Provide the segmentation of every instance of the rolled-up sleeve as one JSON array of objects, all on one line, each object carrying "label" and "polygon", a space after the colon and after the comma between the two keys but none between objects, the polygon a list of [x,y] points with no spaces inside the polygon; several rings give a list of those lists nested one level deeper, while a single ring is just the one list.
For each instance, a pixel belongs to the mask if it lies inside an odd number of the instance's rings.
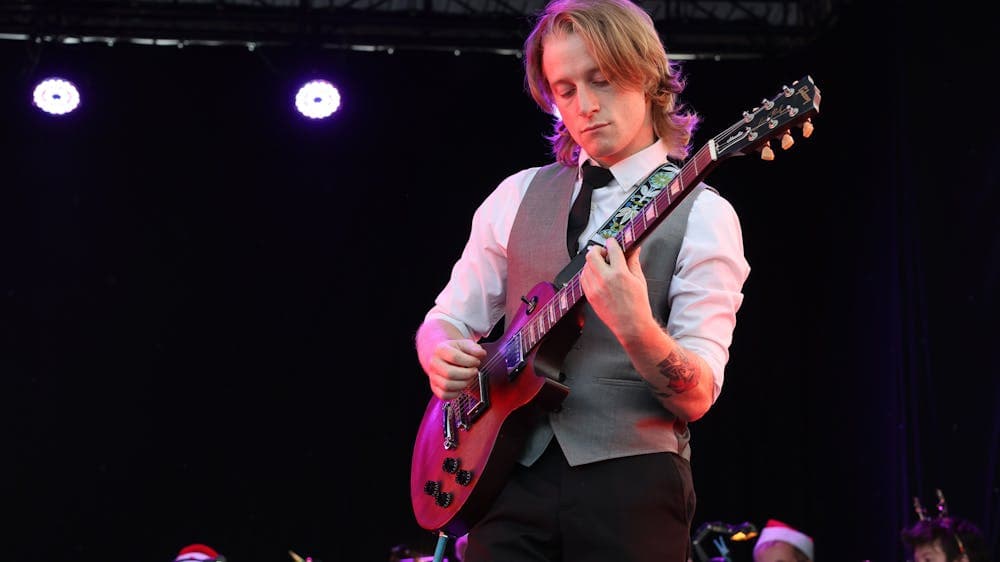
[{"label": "rolled-up sleeve", "polygon": [[706,189],[698,196],[692,207],[686,232],[681,246],[670,289],[670,314],[666,330],[678,343],[702,357],[713,371],[715,386],[713,400],[717,399],[723,386],[725,369],[736,323],[736,314],[743,301],[742,288],[750,272],[750,266],[745,257],[740,222],[732,205],[714,191]]}]

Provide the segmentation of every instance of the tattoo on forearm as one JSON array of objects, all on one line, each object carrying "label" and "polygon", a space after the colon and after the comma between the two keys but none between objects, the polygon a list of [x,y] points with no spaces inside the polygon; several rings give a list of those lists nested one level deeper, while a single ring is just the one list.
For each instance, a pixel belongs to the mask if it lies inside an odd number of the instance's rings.
[{"label": "tattoo on forearm", "polygon": [[679,394],[697,386],[698,373],[696,367],[689,359],[683,351],[676,351],[671,353],[668,357],[658,364],[660,374],[668,379],[668,388],[675,393]]}]

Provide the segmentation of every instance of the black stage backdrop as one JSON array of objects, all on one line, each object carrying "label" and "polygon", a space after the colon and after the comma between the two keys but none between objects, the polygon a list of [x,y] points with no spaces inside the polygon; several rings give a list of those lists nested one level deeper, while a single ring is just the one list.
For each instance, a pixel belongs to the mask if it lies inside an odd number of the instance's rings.
[{"label": "black stage backdrop", "polygon": [[[430,393],[412,350],[412,335],[462,249],[473,209],[506,174],[547,161],[547,120],[523,90],[520,59],[510,56],[398,51],[394,54],[279,49],[41,46],[9,41],[0,44],[0,363],[4,418],[3,501],[8,523],[2,559],[170,561],[181,546],[194,542],[213,544],[233,562],[287,562],[290,550],[322,560],[386,560],[398,544],[432,555],[436,536],[417,527],[410,508],[408,474],[413,437]],[[978,521],[997,544],[998,373],[994,356],[998,258],[996,162],[1000,157],[984,20],[972,14],[930,13],[899,3],[898,10],[857,6],[846,8],[835,28],[805,50],[755,61],[688,61],[686,99],[705,119],[694,144],[699,146],[782,86],[809,73],[824,95],[814,135],[768,163],[749,157],[726,161],[709,179],[739,210],[751,267],[723,394],[709,415],[693,425],[693,465],[699,502],[695,523],[783,520],[815,535],[819,560],[902,561],[898,530],[913,521],[912,496],[933,504],[935,487],[944,490],[953,511]],[[330,77],[343,91],[343,109],[329,122],[311,124],[297,117],[289,101],[299,79],[311,72]],[[55,71],[79,82],[85,98],[77,114],[50,119],[29,106],[30,81]],[[735,545],[734,558],[749,561],[747,546]]]}]

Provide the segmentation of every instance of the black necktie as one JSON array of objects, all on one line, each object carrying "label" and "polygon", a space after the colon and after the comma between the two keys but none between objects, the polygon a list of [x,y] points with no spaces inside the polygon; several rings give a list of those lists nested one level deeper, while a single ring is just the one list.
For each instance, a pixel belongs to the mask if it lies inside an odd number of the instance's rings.
[{"label": "black necktie", "polygon": [[576,256],[578,249],[578,239],[589,220],[592,193],[593,189],[604,187],[612,180],[613,176],[609,169],[593,165],[588,161],[582,165],[582,185],[581,190],[571,209],[568,222],[567,239],[567,247],[570,256]]}]

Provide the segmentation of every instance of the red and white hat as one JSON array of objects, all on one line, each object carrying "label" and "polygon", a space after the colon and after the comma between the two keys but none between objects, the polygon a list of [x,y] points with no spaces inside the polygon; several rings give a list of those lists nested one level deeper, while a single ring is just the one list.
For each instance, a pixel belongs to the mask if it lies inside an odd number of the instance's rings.
[{"label": "red and white hat", "polygon": [[760,547],[766,543],[772,541],[780,541],[788,543],[806,554],[810,560],[814,559],[814,542],[812,538],[790,526],[778,520],[770,519],[760,533],[754,548],[753,553],[755,556]]},{"label": "red and white hat", "polygon": [[182,548],[174,560],[174,562],[197,562],[225,560],[212,548],[203,544],[192,544]]}]

